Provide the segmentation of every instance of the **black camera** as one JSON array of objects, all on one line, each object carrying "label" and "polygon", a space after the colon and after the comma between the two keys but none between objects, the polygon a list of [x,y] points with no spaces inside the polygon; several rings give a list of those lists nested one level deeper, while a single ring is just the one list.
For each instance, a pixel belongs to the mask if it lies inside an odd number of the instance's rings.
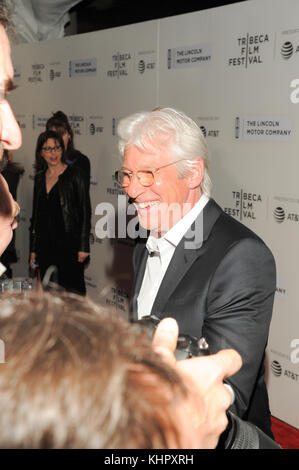
[{"label": "black camera", "polygon": [[[244,421],[228,410],[227,412],[228,424],[227,428],[221,435],[216,449],[280,449],[279,445],[256,426],[251,423]],[[180,334],[177,341],[175,356],[177,360],[181,360],[200,356],[209,355],[209,346],[204,337],[199,339],[191,335],[185,334]],[[157,326],[161,319],[153,315],[143,317],[135,322],[148,332],[149,336],[152,337]]]},{"label": "black camera", "polygon": [[[176,347],[175,356],[177,360],[187,359],[196,356],[210,355],[208,345],[204,338],[197,339],[196,337],[189,335],[179,334]],[[151,339],[157,326],[160,321],[160,319],[154,315],[144,316],[144,317],[136,322],[149,334]]]}]

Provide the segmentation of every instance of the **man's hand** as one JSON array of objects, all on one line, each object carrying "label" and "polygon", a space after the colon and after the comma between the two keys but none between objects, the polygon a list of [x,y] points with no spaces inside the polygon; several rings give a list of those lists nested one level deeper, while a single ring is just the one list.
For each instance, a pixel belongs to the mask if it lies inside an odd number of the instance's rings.
[{"label": "man's hand", "polygon": [[235,374],[240,368],[242,364],[240,355],[235,350],[224,350],[209,356],[193,358],[181,361],[176,361],[174,354],[176,347],[178,332],[178,326],[176,321],[171,318],[165,318],[159,324],[156,330],[153,340],[153,346],[156,352],[160,354],[164,360],[174,367],[181,376],[184,383],[188,391],[188,400],[185,404],[184,410],[186,418],[188,414],[193,426],[186,426],[186,432],[190,434],[191,446],[199,448],[214,448],[217,444],[220,434],[226,429],[228,423],[226,411],[231,404],[232,394],[224,385],[223,380]]}]

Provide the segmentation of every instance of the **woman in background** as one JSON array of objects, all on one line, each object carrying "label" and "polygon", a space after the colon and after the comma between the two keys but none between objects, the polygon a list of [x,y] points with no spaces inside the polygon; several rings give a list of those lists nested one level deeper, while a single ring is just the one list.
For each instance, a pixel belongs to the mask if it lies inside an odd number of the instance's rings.
[{"label": "woman in background", "polygon": [[87,182],[80,169],[75,166],[67,166],[65,159],[63,138],[58,133],[51,131],[46,131],[39,135],[36,148],[36,168],[37,172],[35,176],[32,215],[30,227],[30,268],[39,268],[42,280],[49,266],[56,266],[59,285],[68,291],[84,295],[86,291],[84,277],[84,262],[89,255],[89,241],[91,209]]},{"label": "woman in background", "polygon": [[83,170],[89,187],[90,183],[90,162],[87,156],[83,155],[82,153],[74,148],[74,144],[73,131],[71,126],[66,115],[62,111],[58,111],[50,118],[49,118],[46,124],[46,130],[51,130],[56,132],[61,135],[64,142],[65,150],[65,159],[67,164],[71,166],[76,166]]}]

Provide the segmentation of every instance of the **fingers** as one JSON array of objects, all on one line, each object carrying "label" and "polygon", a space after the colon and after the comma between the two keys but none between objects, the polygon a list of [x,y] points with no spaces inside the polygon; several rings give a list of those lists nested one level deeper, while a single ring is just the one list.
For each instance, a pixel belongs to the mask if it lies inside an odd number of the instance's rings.
[{"label": "fingers", "polygon": [[236,351],[232,349],[225,349],[227,350],[222,350],[215,354],[214,357],[215,363],[217,364],[223,375],[223,379],[229,377],[235,374],[241,368],[242,364],[242,360],[240,354]]},{"label": "fingers", "polygon": [[182,371],[189,374],[194,377],[199,376],[206,377],[205,383],[207,387],[213,382],[223,383],[223,380],[233,375],[241,368],[242,362],[240,355],[235,350],[227,349],[212,355],[203,357],[194,357],[190,359],[179,361],[178,366]]},{"label": "fingers", "polygon": [[178,325],[176,321],[172,318],[165,318],[159,323],[156,329],[153,339],[153,346],[154,350],[162,356],[164,360],[172,364],[176,364],[176,360],[174,354],[176,348],[178,335]]}]

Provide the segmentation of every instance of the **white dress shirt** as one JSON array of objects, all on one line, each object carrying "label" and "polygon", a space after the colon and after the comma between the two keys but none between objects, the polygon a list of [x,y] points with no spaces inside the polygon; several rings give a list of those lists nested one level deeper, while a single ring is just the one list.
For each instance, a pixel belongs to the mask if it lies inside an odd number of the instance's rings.
[{"label": "white dress shirt", "polygon": [[6,270],[7,269],[0,261],[0,276],[2,276],[2,275]]},{"label": "white dress shirt", "polygon": [[209,200],[209,198],[203,194],[191,210],[181,219],[161,238],[157,238],[152,235],[149,236],[146,246],[149,253],[142,284],[137,300],[138,308],[138,319],[150,315],[155,299],[164,276],[177,246],[192,224],[201,212]]}]

